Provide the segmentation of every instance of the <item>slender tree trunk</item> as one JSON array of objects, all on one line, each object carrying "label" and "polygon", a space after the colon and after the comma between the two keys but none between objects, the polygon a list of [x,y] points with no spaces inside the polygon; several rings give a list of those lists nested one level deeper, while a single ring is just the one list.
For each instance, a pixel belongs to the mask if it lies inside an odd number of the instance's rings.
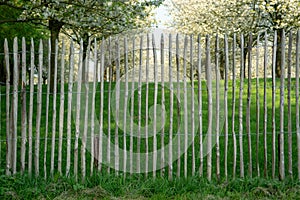
[{"label": "slender tree trunk", "polygon": [[51,68],[50,73],[50,91],[53,92],[54,81],[54,77],[55,59],[55,54],[53,53],[55,50],[55,44],[57,39],[58,41],[59,34],[61,29],[64,24],[63,22],[60,22],[56,20],[52,19],[50,20],[49,21],[49,28],[51,35],[51,55],[50,64]]},{"label": "slender tree trunk", "polygon": [[276,67],[275,69],[276,73],[276,77],[279,78],[281,77],[281,72],[282,74],[281,67],[281,47],[282,35],[283,29],[278,29],[277,32],[277,41],[276,56]]},{"label": "slender tree trunk", "polygon": [[83,43],[83,58],[82,73],[82,82],[85,82],[89,80],[86,80],[86,73],[88,73],[88,66],[86,66],[86,62],[88,47],[88,43],[89,37],[88,33],[84,33],[82,37]]}]

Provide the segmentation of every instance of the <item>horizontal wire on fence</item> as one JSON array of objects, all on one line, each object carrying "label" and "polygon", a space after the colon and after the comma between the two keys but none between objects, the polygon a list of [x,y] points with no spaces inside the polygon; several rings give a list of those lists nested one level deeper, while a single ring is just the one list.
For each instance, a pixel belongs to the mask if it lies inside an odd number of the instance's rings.
[{"label": "horizontal wire on fence", "polygon": [[[183,136],[187,134],[183,133],[173,133],[173,135],[178,135]],[[244,134],[236,134],[236,138],[237,137],[240,135],[246,136],[250,134],[247,133],[242,133]],[[197,134],[198,133],[197,131],[195,138],[196,137],[201,136],[205,136],[208,134]],[[257,134],[256,132],[251,132],[250,135],[253,136],[257,136]],[[40,136],[40,140],[46,140],[44,139],[51,140],[54,138],[41,138]],[[297,131],[292,131],[291,134],[293,135],[297,135]],[[226,136],[223,134],[218,133],[218,137],[219,136],[224,137]],[[272,135],[274,133],[270,132],[265,133],[268,135]],[[26,137],[26,139],[36,139],[36,137],[32,137],[30,138]],[[276,135],[281,134],[280,131],[276,131]],[[164,135],[167,136],[169,135],[169,132],[165,132]],[[215,131],[212,134],[212,136],[217,136],[217,135],[215,132],[214,134]],[[260,135],[264,135],[263,131],[258,133]],[[121,134],[122,135],[118,135],[119,138],[121,138],[125,136]],[[283,134],[286,134],[286,137],[289,132],[283,132]],[[17,139],[23,139],[21,136],[18,136]],[[93,137],[87,136],[86,139],[90,139]],[[76,139],[75,137],[71,137],[71,140],[75,140]],[[0,142],[5,142],[8,140],[0,140]],[[63,137],[62,139],[65,140],[66,140],[69,138]],[[93,138],[98,138],[99,134],[98,134]],[[15,141],[16,139],[11,139],[8,141]],[[130,137],[130,133],[125,134],[129,136],[126,137]],[[190,136],[193,134],[189,133],[186,135]],[[60,138],[58,137],[54,139],[57,140],[61,139]],[[228,134],[229,137],[232,137],[232,134]],[[161,133],[162,132],[158,132],[157,135],[160,135]],[[105,133],[104,131],[103,133]],[[135,138],[137,138],[136,136]],[[151,138],[150,136],[149,138]],[[246,139],[245,140],[246,142]]]}]

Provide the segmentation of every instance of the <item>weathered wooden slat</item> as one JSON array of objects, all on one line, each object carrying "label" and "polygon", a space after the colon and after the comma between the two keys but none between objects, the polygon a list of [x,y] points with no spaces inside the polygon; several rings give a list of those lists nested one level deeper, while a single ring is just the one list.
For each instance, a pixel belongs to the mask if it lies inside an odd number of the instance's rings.
[{"label": "weathered wooden slat", "polygon": [[149,164],[149,140],[148,142],[149,128],[148,124],[149,122],[149,111],[148,107],[149,103],[149,68],[150,50],[150,37],[148,33],[147,36],[147,43],[146,60],[146,98],[145,107],[146,105],[145,112],[145,118],[146,116],[145,123],[145,150],[146,156],[145,161],[146,159],[145,166],[145,174],[146,178],[148,176]]},{"label": "weathered wooden slat", "polygon": [[268,163],[267,156],[267,119],[268,121],[267,116],[268,116],[267,113],[267,76],[268,58],[268,48],[267,50],[268,36],[266,32],[265,31],[265,36],[264,53],[264,132],[263,130],[264,138],[264,176],[267,177],[267,167],[268,169],[267,161]]},{"label": "weathered wooden slat", "polygon": [[71,130],[72,132],[71,123],[72,112],[73,90],[73,83],[74,65],[74,45],[72,40],[71,39],[70,48],[70,54],[69,58],[70,58],[69,72],[68,89],[68,94],[67,121],[67,151],[66,170],[66,176],[68,176],[70,175],[71,157],[71,136],[72,138]]},{"label": "weathered wooden slat", "polygon": [[[111,50],[112,46],[111,43],[111,39],[109,36],[108,43],[108,58],[109,76],[109,81],[108,98],[108,125],[107,142],[107,161],[110,165],[111,163],[111,145],[110,147],[111,141],[111,100],[112,82],[112,75],[113,77],[112,71],[111,54],[112,54]],[[110,173],[110,168],[108,165],[107,170],[107,172]]]},{"label": "weathered wooden slat", "polygon": [[201,53],[202,55],[201,43],[201,39],[200,35],[198,35],[197,42],[198,43],[197,50],[197,62],[198,80],[198,109],[199,127],[199,155],[200,159],[199,170],[199,176],[203,176],[203,144],[202,121],[202,77],[201,79],[202,71],[202,58]]},{"label": "weathered wooden slat", "polygon": [[240,48],[241,50],[240,56],[241,54],[240,65],[240,79],[239,98],[239,140],[240,158],[240,177],[243,178],[244,178],[244,167],[243,148],[243,98],[244,80],[244,41],[244,37],[242,33],[240,40],[241,44]]},{"label": "weathered wooden slat", "polygon": [[[32,121],[33,115],[33,101],[34,83],[34,61],[34,43],[33,39],[31,39],[30,58],[30,91],[29,108],[28,127],[28,146],[29,144],[28,151],[28,170],[29,176],[31,176],[32,170],[32,129],[33,125]],[[9,108],[8,106],[7,108]]]},{"label": "weathered wooden slat", "polygon": [[99,143],[98,152],[98,170],[100,173],[102,169],[103,151],[103,129],[103,120],[104,94],[104,74],[105,66],[104,68],[105,62],[105,45],[105,41],[106,40],[102,39],[101,44],[101,54],[100,79],[101,84],[100,87],[100,125],[99,132],[98,145]]},{"label": "weathered wooden slat", "polygon": [[13,100],[12,111],[13,115],[11,116],[12,118],[12,144],[12,170],[14,175],[17,171],[16,172],[17,162],[17,148],[18,132],[17,128],[18,116],[18,94],[19,74],[19,65],[18,46],[18,42],[17,38],[14,38],[13,49]]},{"label": "weathered wooden slat", "polygon": [[225,125],[224,129],[225,141],[224,160],[224,164],[225,178],[227,181],[228,177],[228,78],[229,62],[229,58],[228,43],[228,39],[226,34],[224,39],[225,53],[225,72],[224,77],[225,81],[224,102],[224,107]]},{"label": "weathered wooden slat", "polygon": [[260,173],[259,156],[259,143],[260,127],[259,129],[260,121],[260,103],[259,86],[259,46],[258,46],[260,43],[260,35],[258,35],[257,39],[256,56],[256,93],[256,160],[257,176],[260,177]]},{"label": "weathered wooden slat", "polygon": [[252,151],[251,132],[251,125],[250,121],[251,111],[251,80],[252,72],[251,74],[252,62],[252,44],[253,40],[252,38],[252,34],[251,32],[249,36],[248,51],[248,81],[247,100],[247,104],[246,123],[247,134],[248,144],[248,157],[249,155],[248,172],[249,176],[252,177]]},{"label": "weathered wooden slat", "polygon": [[133,141],[134,121],[134,92],[135,78],[134,80],[135,74],[135,39],[133,36],[132,43],[132,70],[131,87],[131,103],[130,126],[130,158],[129,162],[130,168],[130,174],[134,173],[133,172]]},{"label": "weathered wooden slat", "polygon": [[157,54],[156,50],[155,37],[153,33],[152,35],[152,43],[153,49],[154,73],[155,88],[154,95],[154,103],[153,108],[154,106],[153,115],[153,170],[153,175],[154,179],[156,177],[157,161],[157,138],[156,134],[157,128],[156,126],[157,122],[157,115],[156,117],[157,109],[157,104],[158,88],[157,69]]},{"label": "weathered wooden slat", "polygon": [[94,148],[95,140],[94,142],[95,136],[95,107],[96,89],[96,84],[98,73],[98,50],[97,41],[95,37],[94,42],[94,62],[93,81],[92,96],[91,121],[91,130],[90,139],[91,143],[90,145],[91,159],[90,172],[90,176],[92,176],[94,171],[94,161],[95,155]]},{"label": "weathered wooden slat", "polygon": [[83,42],[81,39],[80,43],[79,58],[78,69],[77,86],[76,93],[77,91],[76,102],[76,107],[75,128],[75,132],[74,151],[74,174],[77,181],[78,175],[78,160],[79,148],[78,150],[79,145],[78,142],[79,144],[80,125],[81,99],[81,87],[82,79],[83,53]]},{"label": "weathered wooden slat", "polygon": [[190,38],[190,71],[191,89],[191,126],[191,130],[192,144],[191,142],[192,150],[192,176],[196,175],[195,174],[195,165],[196,161],[195,150],[195,145],[194,141],[195,135],[195,119],[194,115],[195,111],[194,98],[194,74],[193,57],[193,35],[191,35]]},{"label": "weathered wooden slat", "polygon": [[298,162],[297,164],[298,176],[298,180],[300,180],[300,131],[299,114],[299,61],[300,37],[300,30],[297,31],[296,44],[296,81],[296,117],[296,121],[297,139],[297,158]]},{"label": "weathered wooden slat", "polygon": [[219,61],[219,38],[217,34],[215,44],[215,64],[216,82],[216,100],[215,98],[216,104],[216,125],[215,129],[216,139],[216,146],[215,144],[216,150],[216,176],[218,181],[220,181],[220,144],[219,140],[220,134],[220,80]]},{"label": "weathered wooden slat", "polygon": [[292,31],[290,31],[289,34],[288,54],[288,76],[288,86],[287,84],[288,90],[287,98],[288,104],[288,173],[291,178],[293,176],[292,157],[292,121],[291,94],[291,74],[292,62],[292,58],[293,38]]},{"label": "weathered wooden slat", "polygon": [[[177,119],[181,118],[180,117],[180,105],[181,101],[180,94],[180,68],[179,70],[180,64],[180,57],[179,52],[180,54],[179,34],[177,34],[176,37],[176,62],[177,80],[177,115]],[[181,131],[177,132],[178,139],[177,142],[177,151],[178,155],[177,164],[177,175],[178,179],[180,177],[181,165],[181,161],[180,157],[181,153],[180,147],[181,145],[181,136],[180,138]],[[180,127],[180,120],[177,120],[177,127]]]},{"label": "weathered wooden slat", "polygon": [[[123,154],[123,166],[124,178],[125,178],[127,170],[127,136],[127,114],[128,94],[129,96],[128,89],[128,52],[129,54],[128,50],[127,37],[125,37],[124,40],[124,56],[125,62],[124,66],[125,70],[125,92],[124,103],[124,107],[123,124],[124,122],[123,129],[123,149],[124,149]],[[148,61],[148,58],[147,59]]]},{"label": "weathered wooden slat", "polygon": [[[9,52],[8,43],[7,39],[5,39],[4,46],[5,61],[6,69],[6,142],[7,146],[6,157],[6,175],[10,175],[11,173],[11,154],[12,148],[11,150],[12,145],[12,141],[10,129],[10,87],[10,71]],[[30,170],[29,173],[30,175]]]},{"label": "weathered wooden slat", "polygon": [[[119,114],[120,96],[120,85],[118,84],[116,84],[115,93],[116,91],[116,100],[115,121],[116,125],[115,130],[115,136],[114,143],[115,141],[114,151],[115,167],[115,171],[117,175],[120,167],[119,166],[119,135],[118,131],[119,121]],[[120,80],[120,54],[119,39],[116,39],[116,80],[114,80],[118,83]]]},{"label": "weathered wooden slat", "polygon": [[38,82],[37,101],[37,108],[36,127],[36,131],[35,150],[35,175],[38,176],[39,176],[39,161],[40,155],[39,157],[40,149],[40,136],[41,122],[42,104],[42,79],[43,61],[43,44],[42,40],[40,40],[39,47],[39,59],[38,78]]},{"label": "weathered wooden slat", "polygon": [[285,96],[284,98],[285,93],[284,90],[285,90],[284,86],[285,76],[285,31],[283,31],[281,37],[281,62],[281,69],[280,88],[280,124],[279,143],[279,178],[280,180],[284,180],[285,176],[285,171],[284,152],[284,107],[285,101],[284,103]]},{"label": "weathered wooden slat", "polygon": [[[22,72],[21,77],[22,75],[22,80],[21,84],[22,90],[21,102],[22,106],[22,112],[21,116],[22,120],[22,126],[21,128],[22,132],[21,151],[21,172],[23,175],[25,168],[25,158],[26,148],[26,144],[27,138],[26,140],[27,134],[27,115],[26,96],[26,53],[26,46],[25,39],[23,36],[22,41]],[[48,128],[46,125],[46,129]],[[0,104],[1,106],[1,102]]]},{"label": "weathered wooden slat", "polygon": [[52,137],[51,154],[51,160],[50,173],[53,177],[54,171],[54,163],[55,149],[56,131],[56,118],[57,112],[56,108],[57,94],[57,77],[58,53],[58,41],[56,41],[55,48],[55,62],[54,67],[55,65],[54,74],[54,78],[53,83],[54,81],[53,90],[53,109],[52,114],[53,112],[52,125]]},{"label": "weathered wooden slat", "polygon": [[65,58],[64,60],[65,54],[65,45],[63,40],[62,42],[61,60],[60,77],[60,99],[59,118],[59,135],[58,154],[58,171],[61,175],[62,173],[62,150],[63,136],[64,118],[64,106],[65,98],[64,83],[65,65]]},{"label": "weathered wooden slat", "polygon": [[187,100],[187,76],[186,71],[187,71],[186,67],[187,57],[188,39],[186,35],[184,40],[183,59],[183,89],[184,107],[184,146],[184,177],[187,178],[188,166],[188,144],[188,125]]},{"label": "weathered wooden slat", "polygon": [[[160,163],[161,173],[161,177],[165,176],[164,175],[164,168],[163,168],[165,165],[165,159],[164,155],[165,151],[164,142],[165,131],[164,127],[165,123],[165,113],[164,109],[162,109],[161,116],[162,129],[161,130],[161,159]],[[164,46],[164,36],[165,35],[161,34],[161,50],[160,48],[161,56],[161,106],[164,107],[165,105],[164,83]]]},{"label": "weathered wooden slat", "polygon": [[210,48],[210,38],[207,34],[206,39],[206,61],[205,65],[206,69],[207,91],[208,105],[208,114],[207,137],[207,178],[210,182],[211,181],[212,171],[212,151],[211,153],[212,147],[212,119],[213,121],[212,114],[213,109],[212,96],[212,86],[211,67]]},{"label": "weathered wooden slat", "polygon": [[48,144],[48,140],[49,122],[49,108],[50,100],[49,95],[50,97],[50,81],[51,75],[50,77],[51,69],[51,41],[52,40],[48,39],[48,72],[47,72],[49,76],[47,78],[47,86],[46,103],[46,123],[45,132],[44,149],[44,158],[43,162],[44,168],[44,177],[46,180],[47,176],[47,156]]},{"label": "weathered wooden slat", "polygon": [[142,98],[142,85],[141,81],[142,77],[142,73],[143,55],[143,36],[140,36],[140,39],[139,58],[138,84],[138,124],[137,143],[137,173],[140,173],[141,159],[140,155],[141,149],[141,122]]},{"label": "weathered wooden slat", "polygon": [[84,66],[85,68],[84,72],[86,72],[81,76],[86,77],[82,79],[82,80],[84,84],[84,94],[85,96],[83,100],[83,103],[85,103],[84,108],[85,108],[84,115],[84,123],[83,134],[81,140],[82,140],[81,147],[81,171],[82,181],[85,181],[86,175],[86,157],[87,141],[88,137],[87,135],[89,123],[89,114],[90,116],[89,107],[89,82],[89,64],[90,50],[90,46],[91,42],[89,37],[88,43],[88,46],[86,51],[85,64]]},{"label": "weathered wooden slat", "polygon": [[232,175],[234,179],[236,175],[237,157],[237,145],[235,129],[235,118],[236,94],[236,68],[235,70],[236,66],[236,34],[234,34],[233,38],[232,57],[232,128],[233,146],[233,173]]},{"label": "weathered wooden slat", "polygon": [[[173,156],[173,147],[172,143],[173,137],[173,99],[174,93],[172,75],[173,77],[172,66],[172,51],[173,53],[172,46],[172,34],[169,34],[169,64],[169,80],[170,88],[169,86],[170,92],[170,116],[169,120],[170,125],[169,132],[169,146],[168,161],[168,165],[169,167],[168,172],[168,176],[169,180],[172,180],[173,178],[173,166],[172,162]],[[147,107],[147,104],[146,105]],[[146,116],[147,118],[147,115]]]},{"label": "weathered wooden slat", "polygon": [[276,76],[275,72],[276,66],[276,57],[277,39],[277,33],[275,30],[274,34],[274,38],[272,52],[272,176],[273,180],[275,178],[276,162],[276,128],[275,115],[276,111],[275,107],[276,87]]}]

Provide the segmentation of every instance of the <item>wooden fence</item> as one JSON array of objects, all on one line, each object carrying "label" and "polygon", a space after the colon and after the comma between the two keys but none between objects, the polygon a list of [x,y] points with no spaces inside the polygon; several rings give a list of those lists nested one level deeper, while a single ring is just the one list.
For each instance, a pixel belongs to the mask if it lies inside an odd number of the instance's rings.
[{"label": "wooden fence", "polygon": [[[54,50],[50,48],[50,43],[31,41],[31,46],[27,45],[24,38],[20,42],[16,37],[12,44],[4,43],[4,65],[6,73],[6,86],[0,86],[0,113],[1,117],[0,130],[0,169],[8,175],[27,172],[31,175],[49,177],[57,173],[85,178],[95,173],[112,173],[126,175],[140,173],[147,176],[151,173],[155,177],[158,173],[171,179],[175,176],[200,176],[222,180],[230,178],[260,176],[284,179],[286,175],[300,178],[300,137],[299,114],[299,54],[300,36],[299,32],[281,35],[281,44],[277,46],[277,33],[270,35],[264,33],[254,38],[250,33],[246,40],[243,35],[222,38],[183,36],[166,35],[156,36],[150,34],[133,38],[111,38],[103,41],[89,40],[87,52],[83,52],[83,41],[78,47],[72,41],[57,43]],[[54,84],[50,84],[51,53],[55,55]],[[280,81],[276,76],[276,70],[281,71]],[[277,59],[281,60],[279,70],[276,64]],[[44,75],[48,76],[47,81],[43,83]],[[281,54],[276,52],[279,47]]]}]

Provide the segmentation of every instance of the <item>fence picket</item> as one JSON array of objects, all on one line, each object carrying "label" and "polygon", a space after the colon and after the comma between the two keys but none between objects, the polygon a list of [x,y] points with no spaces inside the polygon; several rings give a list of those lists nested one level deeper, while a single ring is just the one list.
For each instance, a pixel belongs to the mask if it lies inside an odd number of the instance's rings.
[{"label": "fence picket", "polygon": [[211,181],[212,169],[212,151],[211,153],[212,147],[212,111],[213,107],[212,100],[212,83],[211,70],[210,51],[210,38],[207,34],[206,39],[206,65],[205,63],[206,71],[207,88],[208,108],[208,117],[207,144],[207,178],[210,182]]},{"label": "fence picket", "polygon": [[279,145],[279,179],[282,180],[285,178],[285,172],[284,153],[284,102],[284,95],[285,85],[284,87],[285,73],[285,33],[283,30],[281,37],[281,69],[280,88],[280,126]]},{"label": "fence picket", "polygon": [[187,104],[187,89],[186,70],[187,72],[186,65],[187,52],[188,44],[188,39],[186,35],[184,40],[183,59],[183,87],[184,107],[184,146],[184,177],[187,178],[188,164],[187,160],[188,156],[188,125]]},{"label": "fence picket", "polygon": [[18,132],[17,128],[18,114],[18,94],[19,74],[19,66],[18,45],[18,41],[16,37],[14,38],[13,49],[13,103],[11,111],[12,111],[12,137],[12,170],[14,175],[16,173],[17,161],[17,150]]},{"label": "fence picket", "polygon": [[81,147],[81,171],[82,181],[85,181],[86,173],[86,157],[87,139],[87,135],[89,123],[89,102],[89,76],[89,66],[90,50],[90,46],[91,42],[89,38],[88,43],[87,51],[82,53],[86,53],[85,59],[83,62],[85,61],[83,72],[82,77],[85,77],[81,80],[84,84],[84,89],[85,93],[82,95],[86,95],[85,96],[83,100],[83,103],[85,103],[84,108],[85,108],[84,117],[84,123],[83,134],[81,140],[82,140]]},{"label": "fence picket", "polygon": [[224,156],[225,156],[224,160],[225,166],[224,164],[225,177],[227,181],[228,175],[228,76],[229,60],[228,43],[228,39],[226,34],[224,39],[225,53],[225,72],[224,76],[225,80],[224,102],[224,106],[225,124],[225,128],[224,132],[225,138],[225,145]]},{"label": "fence picket", "polygon": [[[116,126],[115,127],[115,140],[114,138],[115,145],[114,147],[115,171],[117,175],[119,170],[120,170],[119,163],[119,135],[118,131],[119,123],[119,117],[120,91],[120,86],[119,84],[116,84],[116,100],[115,121]],[[120,54],[119,39],[116,39],[116,77],[115,82],[118,83],[120,80]]]},{"label": "fence picket", "polygon": [[201,57],[202,59],[201,53],[202,55],[201,43],[201,39],[200,35],[198,35],[197,42],[198,43],[197,48],[197,62],[198,80],[198,109],[199,127],[199,155],[200,159],[199,170],[199,176],[203,176],[203,151],[202,126],[202,77],[201,79],[202,71],[202,62]]},{"label": "fence picket", "polygon": [[25,157],[26,149],[27,125],[27,116],[26,97],[26,54],[26,46],[25,39],[23,36],[22,41],[22,75],[21,73],[22,79],[21,83],[22,97],[21,95],[22,112],[21,116],[22,124],[21,130],[22,130],[21,152],[21,173],[23,174],[25,170]]},{"label": "fence picket", "polygon": [[[33,112],[33,101],[34,83],[34,61],[34,42],[32,38],[31,39],[30,58],[30,94],[29,107],[28,132],[28,142],[29,146],[28,151],[28,170],[29,176],[31,176],[32,170],[32,132],[33,122],[32,124]],[[6,107],[9,108],[9,107],[10,106]]]},{"label": "fence picket", "polygon": [[252,38],[252,34],[250,33],[249,37],[248,50],[248,82],[247,101],[247,106],[246,121],[246,125],[248,140],[248,151],[249,157],[248,172],[250,177],[252,177],[252,153],[251,134],[251,125],[250,121],[251,109],[250,111],[251,103],[251,79],[252,57],[252,42],[253,42]]},{"label": "fence picket", "polygon": [[[7,39],[5,39],[4,46],[5,61],[6,69],[6,141],[7,145],[6,158],[6,175],[10,175],[11,173],[11,154],[12,148],[11,150],[12,145],[12,141],[10,129],[10,87],[10,71],[9,52],[8,43]],[[30,175],[30,170],[29,173]]]},{"label": "fence picket", "polygon": [[236,35],[235,33],[233,37],[232,58],[232,128],[233,146],[233,177],[234,179],[236,175],[236,171],[237,151],[237,145],[235,129],[235,115],[236,97],[236,90],[235,92],[236,84],[236,77],[235,72],[236,74],[235,68],[236,50]]},{"label": "fence picket", "polygon": [[139,58],[139,65],[138,82],[138,126],[137,143],[137,172],[140,173],[140,168],[141,162],[140,158],[141,146],[141,112],[142,106],[141,108],[142,102],[142,85],[141,81],[142,77],[142,65],[143,57],[142,59],[143,53],[143,36],[142,36],[138,39],[140,39]]},{"label": "fence picket", "polygon": [[299,115],[299,60],[300,36],[300,32],[298,29],[296,39],[296,75],[296,87],[295,85],[296,93],[296,121],[297,139],[297,150],[298,162],[297,166],[298,172],[298,180],[300,180],[300,132]]},{"label": "fence picket", "polygon": [[[123,150],[124,148],[123,157],[123,172],[126,172],[127,172],[127,143],[126,139],[127,133],[127,110],[128,92],[128,52],[127,37],[125,37],[124,40],[124,48],[125,66],[125,89],[124,106],[124,114],[123,119],[124,123],[123,130],[124,131],[123,136],[123,140],[124,145]],[[127,173],[124,173],[124,179],[126,175],[126,174]],[[147,119],[147,114],[146,116],[146,121]],[[147,107],[147,104],[146,105]],[[146,124],[147,126],[147,123]],[[147,164],[147,161],[146,162]]]},{"label": "fence picket", "polygon": [[[257,176],[260,177],[260,173],[259,156],[259,138],[260,132],[259,128],[260,122],[260,103],[259,86],[259,48],[256,48],[256,88],[255,93],[256,91],[256,160]],[[258,35],[257,40],[257,44],[261,43],[260,42],[260,35]]]},{"label": "fence picket", "polygon": [[[168,164],[169,168],[168,172],[168,176],[169,180],[172,180],[173,178],[173,174],[172,176],[173,170],[173,166],[172,162],[173,156],[173,148],[172,144],[173,136],[173,92],[174,94],[173,87],[173,82],[172,78],[173,74],[172,69],[172,34],[169,34],[169,75],[170,93],[170,119],[169,124],[170,122],[169,137],[169,150],[168,157],[169,155]],[[146,106],[148,105],[146,102]],[[147,114],[146,117],[147,119]],[[146,98],[147,100],[147,97]]]},{"label": "fence picket", "polygon": [[96,89],[96,83],[98,75],[98,50],[97,41],[95,37],[94,42],[94,64],[93,79],[92,98],[91,118],[91,135],[90,133],[91,139],[90,137],[91,143],[90,147],[91,157],[90,172],[90,176],[94,175],[93,174],[94,169],[95,151],[94,147],[95,145],[95,140],[94,142],[95,136],[95,107]]},{"label": "fence picket", "polygon": [[165,35],[161,34],[161,71],[161,104],[162,108],[161,115],[161,121],[162,125],[161,134],[161,159],[160,163],[161,163],[160,167],[161,171],[161,177],[165,176],[164,175],[164,170],[165,158],[164,156],[165,152],[164,145],[165,127],[164,129],[165,121],[165,111],[164,107],[165,103],[164,84],[164,47],[164,36]]},{"label": "fence picket", "polygon": [[149,125],[148,127],[149,119],[149,111],[148,107],[149,101],[149,68],[150,50],[150,37],[148,33],[147,35],[147,43],[146,60],[146,99],[145,106],[146,104],[145,117],[146,117],[145,122],[145,151],[146,155],[145,170],[145,174],[146,178],[148,176],[149,162],[149,143],[148,139]]},{"label": "fence picket", "polygon": [[42,79],[43,61],[43,45],[42,40],[40,40],[39,47],[39,59],[38,78],[38,82],[37,101],[37,109],[36,128],[36,133],[35,152],[35,175],[38,176],[39,176],[39,160],[40,142],[40,137],[41,121],[42,103]]},{"label": "fence picket", "polygon": [[274,34],[274,38],[272,52],[272,176],[273,180],[275,178],[276,162],[276,131],[275,112],[276,114],[275,106],[276,88],[276,77],[275,73],[276,63],[276,57],[277,39],[277,33],[275,30]]},{"label": "fence picket", "polygon": [[292,46],[293,38],[292,31],[290,31],[289,34],[288,54],[288,67],[287,65],[288,71],[288,86],[287,84],[288,90],[287,98],[288,104],[288,173],[291,178],[293,174],[292,160],[292,123],[291,98],[291,77],[292,59]]},{"label": "fence picket", "polygon": [[267,177],[267,170],[268,166],[267,163],[268,162],[267,155],[267,118],[268,114],[267,116],[267,76],[268,58],[268,48],[267,50],[268,36],[266,32],[265,31],[265,36],[264,53],[264,100],[263,98],[264,104],[264,129],[263,133],[264,137],[264,176]]},{"label": "fence picket", "polygon": [[157,161],[157,145],[156,126],[157,120],[156,116],[157,110],[157,102],[158,90],[157,71],[157,54],[156,50],[155,37],[153,33],[152,36],[152,43],[153,49],[154,73],[155,88],[154,95],[154,101],[153,120],[153,169],[152,167],[153,172],[153,176],[154,178],[156,177]]},{"label": "fence picket", "polygon": [[195,135],[195,119],[194,115],[195,111],[194,98],[194,74],[193,55],[193,35],[191,35],[190,38],[190,71],[191,89],[191,124],[191,130],[192,144],[191,142],[192,150],[192,176],[196,175],[195,174],[195,162],[196,164],[195,157],[195,145],[194,141]]},{"label": "fence picket", "polygon": [[78,68],[77,86],[76,107],[76,111],[75,124],[76,122],[75,132],[74,151],[74,174],[77,181],[78,175],[78,164],[79,144],[80,124],[80,115],[81,109],[80,111],[81,105],[80,107],[81,101],[81,88],[82,76],[83,58],[83,40],[80,41],[79,59]]},{"label": "fence picket", "polygon": [[243,178],[244,178],[244,167],[243,148],[243,96],[244,78],[244,41],[244,37],[242,33],[240,40],[241,44],[240,49],[241,51],[240,56],[241,54],[240,66],[240,79],[239,98],[239,140],[240,158],[240,177]]},{"label": "fence picket", "polygon": [[[179,73],[180,61],[180,57],[179,52],[180,54],[179,38],[179,34],[177,34],[176,37],[176,62],[177,80],[177,115],[177,119],[181,118],[180,117],[180,97],[180,78]],[[181,163],[180,154],[181,156],[180,147],[181,143],[181,139],[180,135],[181,133],[177,131],[178,135],[177,146],[178,159],[177,160],[177,177],[180,177]],[[177,127],[180,127],[180,122],[181,121],[177,120]]]},{"label": "fence picket", "polygon": [[62,43],[62,48],[61,55],[62,59],[61,59],[60,78],[60,99],[59,118],[59,135],[58,154],[58,171],[61,175],[62,173],[62,149],[63,135],[64,117],[64,98],[65,100],[64,94],[65,96],[64,87],[64,83],[65,63],[64,59],[65,55],[65,45],[63,40]]},{"label": "fence picket", "polygon": [[71,110],[72,112],[73,91],[73,83],[74,65],[74,47],[73,40],[71,40],[70,47],[70,60],[69,71],[68,90],[68,97],[67,124],[67,151],[66,170],[66,175],[68,176],[70,172],[71,158],[71,132],[72,128],[71,127],[71,119],[72,115]]},{"label": "fence picket", "polygon": [[219,141],[220,133],[220,93],[220,80],[219,61],[219,38],[217,34],[215,41],[215,64],[216,82],[216,123],[215,131],[216,137],[216,146],[215,144],[216,150],[216,176],[218,181],[220,181],[220,145]]}]

